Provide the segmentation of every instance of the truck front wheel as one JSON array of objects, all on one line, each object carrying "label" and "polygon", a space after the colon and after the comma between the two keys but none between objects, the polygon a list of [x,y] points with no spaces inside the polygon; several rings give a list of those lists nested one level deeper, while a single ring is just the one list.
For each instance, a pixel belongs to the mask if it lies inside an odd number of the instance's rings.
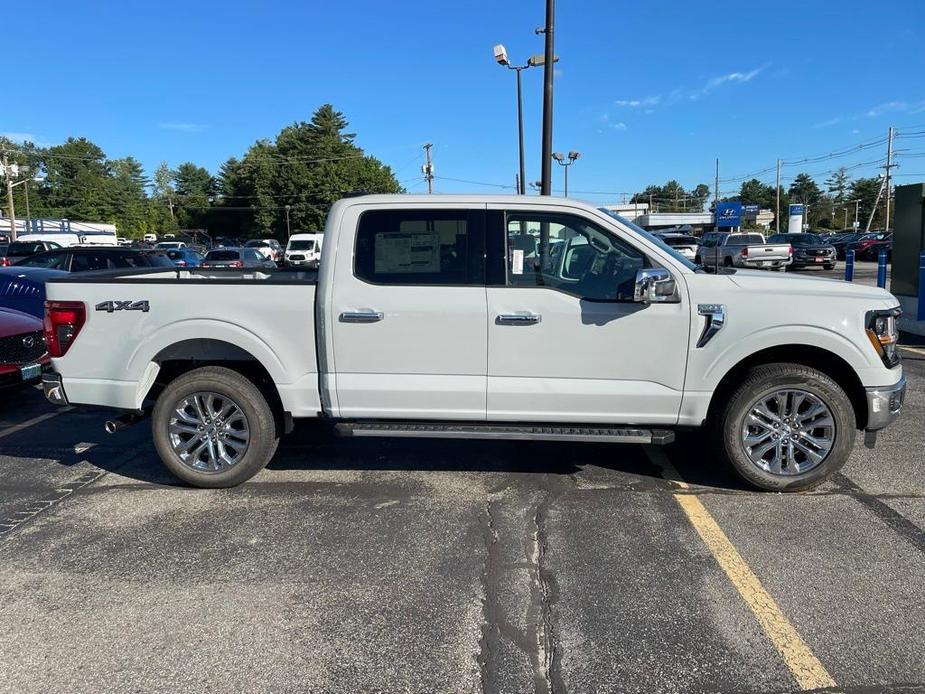
[{"label": "truck front wheel", "polygon": [[856,417],[850,400],[842,388],[829,376],[813,368],[797,364],[779,363],[757,366],[750,370],[713,421],[713,436],[723,456],[740,476],[753,486],[769,491],[797,491],[813,488],[842,467],[853,449],[856,431]]},{"label": "truck front wheel", "polygon": [[159,396],[152,413],[152,434],[157,452],[168,469],[181,480],[198,487],[219,488],[235,486],[251,478],[267,465],[277,448],[279,437],[273,412],[264,395],[254,383],[238,372],[224,367],[208,366],[189,371],[171,382]]}]

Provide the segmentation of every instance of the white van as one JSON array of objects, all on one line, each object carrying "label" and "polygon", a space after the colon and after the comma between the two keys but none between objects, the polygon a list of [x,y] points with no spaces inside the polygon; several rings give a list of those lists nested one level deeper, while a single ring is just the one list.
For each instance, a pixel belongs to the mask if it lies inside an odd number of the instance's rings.
[{"label": "white van", "polygon": [[153,233],[146,233],[143,237],[143,241],[147,243],[152,243],[152,244],[157,242],[157,235]]},{"label": "white van", "polygon": [[291,236],[286,247],[284,256],[285,264],[291,267],[301,267],[318,268],[323,242],[323,233],[314,232],[312,233],[296,233]]},{"label": "white van", "polygon": [[22,234],[18,235],[16,240],[23,242],[49,242],[57,244],[62,247],[66,247],[87,244],[87,238],[83,233],[71,232],[65,232],[46,232]]}]

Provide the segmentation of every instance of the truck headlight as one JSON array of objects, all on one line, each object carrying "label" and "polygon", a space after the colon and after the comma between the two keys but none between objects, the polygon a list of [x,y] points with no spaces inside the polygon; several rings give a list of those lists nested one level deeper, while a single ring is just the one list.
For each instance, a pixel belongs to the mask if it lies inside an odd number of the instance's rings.
[{"label": "truck headlight", "polygon": [[888,368],[896,366],[901,360],[897,348],[898,339],[897,320],[902,311],[897,307],[893,309],[868,311],[866,315],[866,333],[873,347]]}]

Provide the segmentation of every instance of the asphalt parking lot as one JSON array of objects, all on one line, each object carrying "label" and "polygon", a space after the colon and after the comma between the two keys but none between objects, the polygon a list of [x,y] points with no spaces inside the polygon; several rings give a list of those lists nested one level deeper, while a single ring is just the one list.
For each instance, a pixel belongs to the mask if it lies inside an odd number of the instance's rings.
[{"label": "asphalt parking lot", "polygon": [[904,414],[871,451],[859,444],[842,474],[814,492],[789,495],[751,493],[718,466],[696,437],[686,436],[665,449],[600,445],[333,439],[317,426],[303,425],[286,440],[270,467],[242,488],[214,491],[183,488],[156,461],[145,423],[106,436],[103,411],[55,410],[34,389],[0,403],[0,692],[154,691],[353,692],[652,692],[925,691],[925,345],[902,350],[910,386]]}]

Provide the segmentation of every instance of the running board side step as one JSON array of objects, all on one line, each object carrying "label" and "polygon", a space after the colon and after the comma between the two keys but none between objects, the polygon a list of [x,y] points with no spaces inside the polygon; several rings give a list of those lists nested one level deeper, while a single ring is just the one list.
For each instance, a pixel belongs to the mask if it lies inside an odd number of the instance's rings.
[{"label": "running board side step", "polygon": [[658,429],[621,428],[608,426],[576,426],[519,425],[463,423],[406,422],[342,422],[335,425],[335,432],[341,437],[396,437],[419,438],[518,440],[589,442],[629,443],[663,445],[673,442],[675,438],[675,431]]}]

